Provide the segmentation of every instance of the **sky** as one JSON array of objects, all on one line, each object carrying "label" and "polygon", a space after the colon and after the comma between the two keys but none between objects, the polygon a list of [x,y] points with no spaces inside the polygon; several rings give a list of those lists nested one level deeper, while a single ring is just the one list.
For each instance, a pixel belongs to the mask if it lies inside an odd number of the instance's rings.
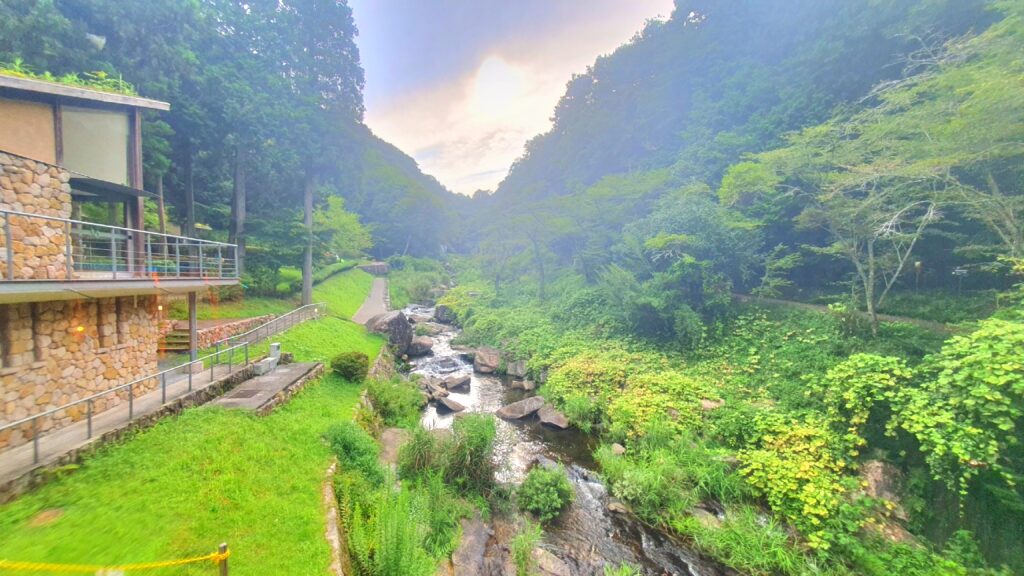
[{"label": "sky", "polygon": [[456,193],[470,194],[479,189],[494,190],[530,138],[549,129],[553,109],[573,74],[583,72],[599,55],[609,53],[630,39],[651,18],[670,16],[673,0],[349,0],[360,35],[356,38],[366,76],[365,99],[367,125],[378,135],[414,157],[422,169]]}]

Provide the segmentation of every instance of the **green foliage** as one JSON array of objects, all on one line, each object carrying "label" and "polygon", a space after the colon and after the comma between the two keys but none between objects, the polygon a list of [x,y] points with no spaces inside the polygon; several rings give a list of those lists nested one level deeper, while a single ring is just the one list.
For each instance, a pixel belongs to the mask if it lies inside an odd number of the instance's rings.
[{"label": "green foliage", "polygon": [[553,467],[535,466],[530,471],[517,491],[516,497],[519,508],[534,515],[540,523],[546,524],[557,518],[562,511],[571,504],[574,496],[573,488],[566,476],[565,470],[559,466]]},{"label": "green foliage", "polygon": [[830,431],[825,423],[814,420],[804,421],[764,417],[760,423],[763,431],[757,446],[741,451],[739,457],[743,464],[742,472],[752,487],[767,500],[773,511],[802,532],[811,548],[828,551],[838,535],[855,532],[861,526],[856,518],[849,523],[838,517],[846,505],[845,499],[851,485],[842,478],[847,462],[836,454],[843,454],[841,440]]},{"label": "green foliage", "polygon": [[83,74],[70,73],[57,76],[49,72],[37,73],[33,72],[21,58],[15,58],[11,63],[0,62],[0,75],[4,75],[37,80],[64,85],[132,96],[137,95],[135,88],[119,76],[113,77],[106,72],[102,71],[87,72]]},{"label": "green foliage", "polygon": [[367,355],[361,352],[343,352],[332,358],[330,365],[332,370],[344,379],[355,383],[362,382],[366,377],[369,370],[369,359]]},{"label": "green foliage", "polygon": [[361,223],[358,215],[345,210],[344,198],[337,196],[331,196],[327,198],[326,205],[313,213],[314,234],[320,245],[330,251],[330,256],[345,258],[357,258],[363,255],[373,245],[370,233]]},{"label": "green foliage", "polygon": [[368,433],[353,422],[342,422],[333,426],[325,432],[325,437],[331,449],[338,458],[343,470],[350,470],[358,472],[372,482],[379,482],[383,480],[383,475],[378,461],[379,449],[375,441]]},{"label": "green foliage", "polygon": [[467,414],[454,420],[451,435],[440,438],[429,431],[417,427],[412,431],[408,440],[400,449],[398,464],[401,478],[418,479],[436,475],[462,495],[489,496],[493,488],[494,464],[492,458],[496,429],[493,417],[482,414]]},{"label": "green foliage", "polygon": [[623,563],[615,566],[609,565],[605,565],[603,570],[604,576],[642,576],[643,573],[641,569],[628,563]]},{"label": "green foliage", "polygon": [[426,537],[426,524],[423,519],[429,504],[407,487],[397,489],[385,488],[374,493],[367,510],[361,502],[350,504],[343,501],[341,509],[350,510],[346,514],[346,532],[349,556],[355,573],[361,576],[428,576],[436,571],[436,562],[422,546]]},{"label": "green foliage", "polygon": [[1024,471],[1017,462],[1020,447],[1019,430],[1024,424],[1024,343],[1024,322],[990,319],[980,323],[977,330],[968,335],[952,337],[926,365],[921,386],[906,391],[903,408],[897,417],[900,425],[917,438],[936,477],[956,485],[962,496],[967,496],[968,482],[985,469],[1001,475],[1010,486],[1016,485],[1015,477]]},{"label": "green foliage", "polygon": [[513,561],[516,567],[516,576],[532,576],[535,572],[535,561],[533,555],[533,551],[540,542],[542,535],[542,528],[537,524],[527,521],[521,527],[511,542],[511,550]]},{"label": "green foliage", "polygon": [[421,408],[424,404],[424,399],[419,390],[417,384],[396,377],[388,380],[371,380],[367,382],[366,391],[376,413],[381,418],[384,425],[391,427],[395,426],[407,428],[412,428],[418,425]]},{"label": "green foliage", "polygon": [[398,309],[406,306],[411,303],[429,304],[433,303],[432,291],[447,283],[447,274],[441,262],[434,260],[405,256],[401,257],[393,257],[388,260],[390,268],[388,279],[392,308]]},{"label": "green foliage", "polygon": [[855,354],[827,371],[823,379],[812,384],[812,391],[820,396],[826,408],[826,415],[834,424],[845,431],[844,441],[851,447],[850,457],[856,457],[860,448],[867,443],[862,433],[874,408],[880,404],[884,404],[883,408],[888,410],[908,384],[913,374],[903,361],[897,358],[863,354]]}]

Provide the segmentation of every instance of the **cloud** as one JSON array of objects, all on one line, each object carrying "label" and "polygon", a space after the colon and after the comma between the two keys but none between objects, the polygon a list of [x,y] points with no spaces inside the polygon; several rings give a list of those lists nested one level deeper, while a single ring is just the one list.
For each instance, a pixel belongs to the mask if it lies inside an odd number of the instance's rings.
[{"label": "cloud", "polygon": [[582,72],[599,55],[610,52],[630,38],[647,18],[671,11],[671,0],[649,0],[645,2],[622,2],[596,12],[581,7],[587,18],[566,19],[553,29],[549,24],[540,38],[527,28],[521,34],[509,36],[479,53],[475,68],[427,86],[385,98],[368,106],[366,122],[379,135],[413,156],[425,172],[434,176],[455,192],[470,194],[478,189],[493,189],[503,178],[530,138],[550,129],[550,117],[572,74]]}]

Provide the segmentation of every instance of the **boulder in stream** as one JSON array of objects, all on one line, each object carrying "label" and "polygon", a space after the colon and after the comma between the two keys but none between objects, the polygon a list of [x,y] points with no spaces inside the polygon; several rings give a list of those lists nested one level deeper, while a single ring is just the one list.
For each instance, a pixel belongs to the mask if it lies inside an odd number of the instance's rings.
[{"label": "boulder in stream", "polygon": [[477,372],[484,373],[492,373],[496,372],[500,365],[501,359],[501,352],[495,349],[486,347],[477,349],[474,356],[474,368]]},{"label": "boulder in stream", "polygon": [[448,324],[452,323],[456,320],[456,316],[453,310],[449,306],[441,304],[441,305],[436,306],[433,318],[438,322]]},{"label": "boulder in stream", "polygon": [[442,408],[450,412],[460,412],[465,410],[465,406],[458,402],[448,397],[444,397],[437,400],[438,408]]},{"label": "boulder in stream", "polygon": [[458,374],[446,377],[443,381],[443,385],[447,390],[452,391],[463,389],[469,390],[471,379],[471,374]]},{"label": "boulder in stream", "polygon": [[545,404],[544,398],[539,396],[534,396],[513,403],[505,406],[496,411],[496,415],[504,419],[511,420],[524,418],[540,410]]},{"label": "boulder in stream", "polygon": [[570,424],[566,416],[561,413],[550,405],[543,405],[538,411],[538,416],[542,424],[551,427],[563,430],[569,428]]},{"label": "boulder in stream", "polygon": [[411,340],[407,352],[411,356],[418,356],[427,354],[432,350],[433,342],[429,336],[417,336]]},{"label": "boulder in stream", "polygon": [[531,380],[513,380],[510,385],[510,389],[515,389],[527,391],[532,391],[536,389],[536,383]]},{"label": "boulder in stream", "polygon": [[447,397],[449,394],[449,392],[444,386],[431,382],[427,384],[427,392],[433,400],[438,400]]},{"label": "boulder in stream", "polygon": [[527,364],[525,360],[515,360],[507,363],[506,372],[509,376],[516,378],[524,378],[527,374]]},{"label": "boulder in stream", "polygon": [[388,343],[393,347],[399,356],[406,354],[413,339],[413,330],[406,316],[400,311],[392,311],[374,316],[365,324],[369,331],[388,335]]}]

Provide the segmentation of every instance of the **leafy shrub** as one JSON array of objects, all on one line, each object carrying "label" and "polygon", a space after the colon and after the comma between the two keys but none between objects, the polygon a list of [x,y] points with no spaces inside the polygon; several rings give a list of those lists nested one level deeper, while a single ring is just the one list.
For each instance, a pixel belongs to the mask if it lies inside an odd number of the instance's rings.
[{"label": "leafy shrub", "polygon": [[416,385],[396,377],[389,380],[372,380],[367,383],[367,393],[376,411],[385,426],[394,426],[412,428],[418,424],[420,412],[424,399]]},{"label": "leafy shrub", "polygon": [[[844,445],[823,420],[817,419],[800,420],[766,415],[762,420],[762,433],[759,446],[741,451],[742,472],[751,486],[766,499],[772,510],[798,529],[806,538],[810,547],[822,550],[828,550],[837,534],[831,527],[850,488],[844,480],[846,461],[838,455],[845,452]],[[849,526],[849,533],[858,530],[859,526]]]},{"label": "leafy shrub", "polygon": [[607,565],[606,564],[603,570],[604,576],[642,576],[643,572],[641,569],[628,563],[623,563],[615,566]]},{"label": "leafy shrub", "polygon": [[517,492],[517,501],[520,509],[534,514],[540,522],[545,524],[556,518],[572,501],[574,496],[573,489],[566,476],[565,470],[561,467],[546,468],[540,465],[532,468]]},{"label": "leafy shrub", "polygon": [[369,359],[367,355],[361,352],[350,351],[341,353],[332,358],[330,365],[332,370],[344,379],[354,383],[362,382],[367,376],[369,369]]},{"label": "leafy shrub", "polygon": [[427,505],[406,487],[397,490],[386,488],[380,491],[368,510],[364,510],[363,505],[356,503],[350,510],[343,504],[341,509],[346,510],[346,528],[349,557],[356,573],[362,576],[426,576],[434,574],[436,561],[427,552],[423,546],[427,531],[423,516]]},{"label": "leafy shrub", "polygon": [[398,470],[402,478],[417,478],[433,470],[440,470],[443,476],[445,464],[443,460],[444,456],[441,450],[441,442],[432,432],[417,425],[412,431],[409,437],[399,450],[398,463]]},{"label": "leafy shrub", "polygon": [[540,541],[542,534],[542,530],[540,526],[531,522],[526,522],[521,528],[513,539],[511,545],[512,557],[516,567],[516,572],[517,576],[533,576],[535,569],[533,555],[533,551]]},{"label": "leafy shrub", "polygon": [[484,495],[488,494],[493,487],[494,477],[493,447],[496,434],[496,427],[493,416],[485,414],[466,414],[454,420],[451,438],[444,444],[445,480],[462,492],[467,492]]},{"label": "leafy shrub", "polygon": [[369,479],[378,480],[382,478],[382,472],[378,461],[379,449],[378,445],[368,433],[353,422],[342,422],[332,426],[326,433],[325,437],[331,449],[337,457],[343,469],[349,469],[357,471]]}]

